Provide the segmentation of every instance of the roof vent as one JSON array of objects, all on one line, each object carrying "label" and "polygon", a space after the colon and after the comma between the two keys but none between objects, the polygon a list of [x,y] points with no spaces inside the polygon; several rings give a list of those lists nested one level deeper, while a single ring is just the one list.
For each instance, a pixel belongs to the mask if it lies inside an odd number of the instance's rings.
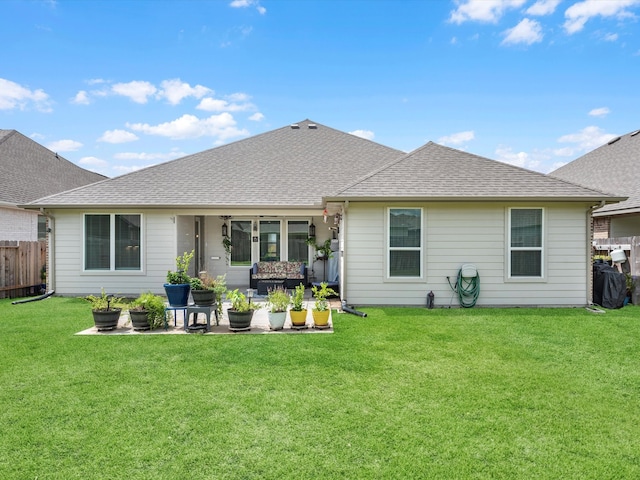
[{"label": "roof vent", "polygon": [[309,123],[311,124],[308,124],[308,128],[311,129],[317,129],[317,125],[313,123]]},{"label": "roof vent", "polygon": [[636,136],[639,132],[640,134],[640,130],[637,130],[633,132],[630,135],[630,137]]},{"label": "roof vent", "polygon": [[620,140],[621,137],[617,137],[608,142],[608,145],[612,145],[613,144],[619,140]]},{"label": "roof vent", "polygon": [[289,126],[293,129],[298,129],[300,128],[298,124],[292,124]]}]

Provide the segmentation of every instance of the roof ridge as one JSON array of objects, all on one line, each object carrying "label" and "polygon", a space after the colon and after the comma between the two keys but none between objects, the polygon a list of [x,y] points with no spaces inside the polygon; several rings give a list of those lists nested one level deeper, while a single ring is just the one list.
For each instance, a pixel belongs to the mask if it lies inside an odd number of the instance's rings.
[{"label": "roof ridge", "polygon": [[13,129],[9,129],[5,130],[0,130],[0,132],[3,131],[7,131],[8,133],[0,138],[0,144],[4,143],[5,141],[16,133],[18,133],[17,130]]}]

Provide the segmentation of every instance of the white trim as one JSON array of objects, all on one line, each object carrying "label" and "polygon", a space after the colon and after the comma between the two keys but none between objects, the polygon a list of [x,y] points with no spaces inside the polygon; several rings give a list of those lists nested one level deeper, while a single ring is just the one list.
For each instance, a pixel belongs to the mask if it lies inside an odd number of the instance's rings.
[{"label": "white trim", "polygon": [[[507,271],[506,279],[509,281],[523,281],[527,282],[536,281],[546,281],[546,216],[544,207],[528,206],[526,207],[508,207],[507,212],[507,232],[506,259]],[[512,210],[541,210],[541,230],[540,247],[512,247],[511,243],[512,227]],[[539,251],[541,256],[540,261],[540,269],[541,271],[539,276],[512,276],[511,255],[512,251]]]},{"label": "white trim", "polygon": [[[396,281],[404,282],[408,281],[412,282],[424,280],[426,267],[424,263],[425,255],[425,215],[423,207],[409,206],[395,206],[391,207],[387,207],[384,220],[385,224],[385,235],[384,242],[385,254],[384,258],[385,268],[385,281],[395,282]],[[420,247],[390,247],[390,215],[392,210],[418,210],[420,213]],[[390,271],[391,267],[391,263],[390,259],[391,251],[416,251],[417,249],[420,253],[419,266],[420,272],[418,276],[392,276]]]},{"label": "white trim", "polygon": [[[120,274],[143,274],[145,269],[144,258],[144,214],[135,212],[127,213],[116,212],[112,213],[84,212],[82,218],[82,273],[90,275],[115,273]],[[118,215],[125,216],[139,216],[140,220],[139,258],[140,262],[140,269],[116,269],[115,263],[116,251],[115,217]],[[99,215],[109,215],[109,269],[86,269],[86,217],[90,215],[92,216]]]}]

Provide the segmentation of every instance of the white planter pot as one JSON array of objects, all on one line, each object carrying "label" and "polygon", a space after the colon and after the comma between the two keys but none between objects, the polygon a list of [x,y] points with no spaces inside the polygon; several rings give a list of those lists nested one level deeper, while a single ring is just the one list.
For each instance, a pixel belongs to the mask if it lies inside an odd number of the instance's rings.
[{"label": "white planter pot", "polygon": [[287,312],[277,312],[273,313],[268,311],[268,318],[271,331],[272,330],[282,330],[286,319]]}]

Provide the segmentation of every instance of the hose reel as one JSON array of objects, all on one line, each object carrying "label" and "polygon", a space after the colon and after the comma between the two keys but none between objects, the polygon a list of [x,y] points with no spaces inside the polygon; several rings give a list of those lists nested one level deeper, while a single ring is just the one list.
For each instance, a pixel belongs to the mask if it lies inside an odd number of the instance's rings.
[{"label": "hose reel", "polygon": [[480,291],[480,277],[476,266],[472,264],[464,264],[459,269],[456,280],[455,285],[451,285],[450,277],[446,277],[455,295],[457,293],[460,305],[465,308],[471,308],[476,304]]}]

